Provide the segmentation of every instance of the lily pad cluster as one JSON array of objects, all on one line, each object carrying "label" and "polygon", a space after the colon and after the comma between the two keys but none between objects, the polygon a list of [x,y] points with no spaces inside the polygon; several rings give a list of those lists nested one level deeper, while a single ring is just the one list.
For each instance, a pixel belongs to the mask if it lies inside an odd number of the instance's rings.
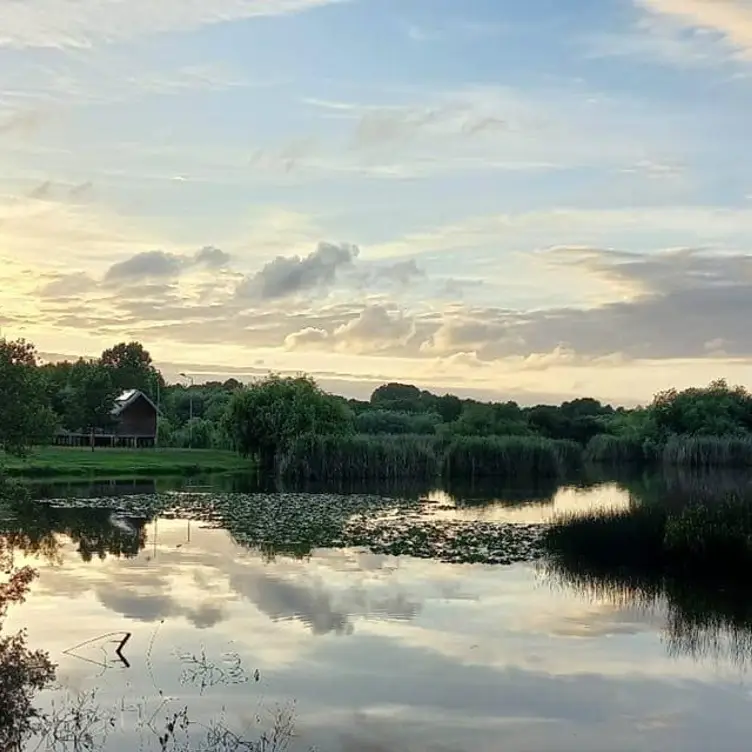
[{"label": "lily pad cluster", "polygon": [[418,499],[402,499],[376,495],[287,493],[225,494],[168,493],[163,494],[80,500],[60,499],[45,502],[54,506],[104,508],[127,517],[189,519],[227,530],[240,545],[260,550],[269,557],[280,555],[307,556],[316,548],[364,548],[376,553],[427,558],[456,563],[507,564],[539,558],[542,554],[543,526],[477,521],[438,520],[429,516],[436,508]]}]

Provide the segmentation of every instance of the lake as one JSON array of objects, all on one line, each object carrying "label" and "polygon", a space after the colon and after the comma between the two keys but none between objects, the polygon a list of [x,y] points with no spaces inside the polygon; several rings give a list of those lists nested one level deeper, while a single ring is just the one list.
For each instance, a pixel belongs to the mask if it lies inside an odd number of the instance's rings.
[{"label": "lake", "polygon": [[[344,547],[295,546],[273,544],[297,524],[250,512],[228,525],[221,509],[232,508],[233,493],[247,505],[283,509],[284,496],[267,500],[240,478],[184,482],[148,479],[94,487],[36,486],[37,496],[79,499],[4,514],[4,529],[40,574],[26,602],[10,611],[5,631],[26,627],[31,648],[47,650],[57,666],[58,690],[41,694],[38,702],[59,715],[74,703],[90,725],[92,748],[122,751],[163,748],[158,738],[172,720],[178,736],[188,707],[188,733],[203,736],[214,727],[213,749],[244,749],[227,730],[244,731],[253,739],[272,726],[295,728],[289,749],[340,752],[623,752],[635,750],[746,750],[752,729],[752,698],[747,655],[752,656],[752,627],[713,613],[691,623],[673,595],[649,601],[603,587],[576,586],[548,572],[543,561],[521,560],[507,566],[441,561],[419,546],[413,556],[375,552],[341,537]],[[748,494],[749,479],[733,474],[702,476],[682,474],[579,479],[571,484],[400,489],[412,506],[379,513],[386,520],[404,515],[413,537],[446,524],[454,534],[476,524],[533,530],[557,515],[638,504],[673,503],[731,488]],[[252,526],[257,540],[261,524],[269,526],[271,545],[244,546],[243,524]],[[196,513],[201,502],[221,496],[218,514]],[[151,494],[175,501],[152,517]],[[314,494],[292,498],[294,505],[330,503]],[[712,599],[698,597],[695,610],[712,610]],[[281,732],[279,745],[257,748],[286,750],[287,734]],[[117,517],[104,507],[121,506]]]}]

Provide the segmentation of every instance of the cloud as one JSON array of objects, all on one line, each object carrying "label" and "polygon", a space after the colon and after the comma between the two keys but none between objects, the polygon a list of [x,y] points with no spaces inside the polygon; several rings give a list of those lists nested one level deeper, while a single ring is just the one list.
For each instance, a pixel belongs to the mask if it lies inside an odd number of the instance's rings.
[{"label": "cloud", "polygon": [[315,348],[323,345],[327,345],[330,339],[328,330],[312,327],[307,327],[299,331],[285,336],[284,345],[287,350],[293,350]]},{"label": "cloud", "polygon": [[224,268],[230,261],[230,255],[214,247],[208,246],[201,249],[192,256],[183,255],[157,250],[138,253],[122,262],[118,262],[109,267],[104,276],[104,281],[110,283],[134,282],[148,280],[172,279],[180,275],[182,271],[193,267],[202,266],[208,269],[213,270]]},{"label": "cloud", "polygon": [[[14,113],[0,121],[0,135],[21,135],[26,136],[36,131],[42,124],[44,120],[44,116],[39,111],[20,111]],[[0,28],[0,36],[3,32]]]},{"label": "cloud", "polygon": [[43,200],[49,197],[53,189],[53,185],[51,181],[47,180],[37,186],[28,194],[30,198],[37,200]]},{"label": "cloud", "polygon": [[178,275],[184,266],[185,260],[179,255],[158,250],[154,250],[136,254],[127,260],[113,264],[107,271],[104,278],[106,282],[136,281],[147,279],[172,278]]},{"label": "cloud", "polygon": [[407,285],[415,280],[425,276],[425,271],[421,269],[415,259],[410,259],[389,265],[383,266],[376,269],[374,276],[377,280],[382,279],[400,285]]},{"label": "cloud", "polygon": [[245,278],[237,288],[237,296],[242,299],[275,300],[330,285],[335,281],[338,270],[352,264],[359,254],[358,246],[321,242],[314,251],[305,257],[295,256],[287,257],[279,256],[267,264],[255,275]]},{"label": "cloud", "polygon": [[684,26],[715,32],[745,56],[752,54],[752,6],[748,0],[635,0],[639,6],[653,13],[667,17]]},{"label": "cloud", "polygon": [[231,262],[231,255],[213,246],[206,246],[197,252],[194,258],[196,264],[205,266],[211,269],[218,269],[226,267]]},{"label": "cloud", "polygon": [[45,298],[67,298],[81,295],[91,290],[96,286],[96,282],[91,276],[84,272],[77,272],[69,274],[60,275],[40,288],[40,295]]},{"label": "cloud", "polygon": [[260,16],[271,16],[299,12],[333,3],[341,0],[214,0],[210,2],[184,2],[180,0],[167,0],[157,3],[146,0],[133,0],[112,2],[108,0],[85,0],[72,4],[64,0],[26,0],[22,2],[3,2],[3,21],[0,27],[0,46],[21,47],[87,48],[97,44],[123,42],[140,36],[171,32],[187,32],[208,25]]},{"label": "cloud", "polygon": [[330,331],[323,328],[307,327],[286,337],[284,341],[285,347],[289,350],[330,348],[349,353],[371,354],[402,349],[416,333],[416,325],[414,319],[400,311],[391,310],[383,305],[368,305],[347,322]]}]

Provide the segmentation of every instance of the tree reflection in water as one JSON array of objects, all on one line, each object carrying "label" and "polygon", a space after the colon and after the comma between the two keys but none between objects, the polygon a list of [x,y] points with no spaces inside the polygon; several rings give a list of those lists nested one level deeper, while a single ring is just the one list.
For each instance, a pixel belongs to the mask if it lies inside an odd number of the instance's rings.
[{"label": "tree reflection in water", "polygon": [[[55,669],[46,653],[28,649],[25,631],[7,635],[3,632],[5,619],[9,607],[22,603],[36,574],[35,570],[28,566],[17,566],[14,557],[15,543],[4,536],[0,536],[0,628],[0,750],[20,750],[39,715],[33,703],[36,693],[51,684],[55,676]],[[14,500],[12,487],[0,488],[0,496]]]}]

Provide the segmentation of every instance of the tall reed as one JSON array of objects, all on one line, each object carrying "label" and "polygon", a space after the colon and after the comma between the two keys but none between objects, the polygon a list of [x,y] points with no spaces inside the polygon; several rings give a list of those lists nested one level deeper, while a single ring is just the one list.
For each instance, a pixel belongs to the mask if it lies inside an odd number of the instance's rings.
[{"label": "tall reed", "polygon": [[604,434],[598,434],[589,441],[585,450],[585,461],[600,464],[628,464],[639,463],[651,459],[650,452],[644,441],[637,438]]},{"label": "tall reed", "polygon": [[700,436],[696,437],[675,438],[668,441],[663,449],[662,458],[665,464],[702,468],[723,466],[730,467],[745,467],[752,466],[752,438],[740,437],[725,437]]},{"label": "tall reed", "polygon": [[302,437],[295,442],[279,462],[278,470],[285,480],[316,482],[350,480],[389,480],[403,478],[434,478],[438,476],[439,462],[436,449],[437,441],[425,436],[326,436],[315,435]]},{"label": "tall reed", "polygon": [[689,504],[680,510],[670,510],[661,505],[642,505],[625,510],[599,511],[558,519],[545,533],[544,542],[554,560],[602,571],[626,568],[635,572],[683,574],[692,573],[699,576],[722,575],[730,580],[745,577],[752,563],[752,505],[747,499],[731,496],[712,504]]},{"label": "tall reed", "polygon": [[573,442],[554,441],[536,437],[463,437],[452,440],[446,448],[443,457],[443,473],[445,477],[464,477],[468,478],[491,477],[507,478],[523,476],[532,477],[558,477],[579,462],[582,453],[578,445]]}]

